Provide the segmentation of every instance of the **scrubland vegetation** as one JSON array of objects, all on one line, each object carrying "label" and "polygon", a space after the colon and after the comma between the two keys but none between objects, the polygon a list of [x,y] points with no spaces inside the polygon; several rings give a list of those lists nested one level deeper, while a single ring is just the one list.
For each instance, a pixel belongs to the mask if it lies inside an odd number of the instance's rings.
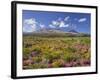
[{"label": "scrubland vegetation", "polygon": [[68,36],[66,37],[48,36],[50,37],[46,36],[39,36],[27,35],[23,35],[23,69],[31,69],[48,68],[52,68],[69,67],[77,67],[86,66],[90,66],[91,61],[90,60],[91,56],[90,52],[91,54],[90,43],[91,43],[90,38],[89,36],[80,37],[76,36],[78,37],[72,37]]}]

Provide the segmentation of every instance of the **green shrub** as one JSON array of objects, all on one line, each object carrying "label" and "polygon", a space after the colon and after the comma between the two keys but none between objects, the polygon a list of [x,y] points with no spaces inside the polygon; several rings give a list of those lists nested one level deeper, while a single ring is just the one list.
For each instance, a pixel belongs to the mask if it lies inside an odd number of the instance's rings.
[{"label": "green shrub", "polygon": [[73,53],[66,53],[62,55],[62,59],[67,62],[75,61],[80,57]]},{"label": "green shrub", "polygon": [[73,48],[69,47],[65,49],[67,53],[68,52],[71,53],[75,53],[76,51],[76,49],[72,47]]},{"label": "green shrub", "polygon": [[48,60],[52,60],[53,58],[54,57],[50,54],[52,53],[46,52],[44,53],[43,53],[42,57]]},{"label": "green shrub", "polygon": [[91,56],[90,53],[85,53],[81,56],[85,59],[90,59]]},{"label": "green shrub", "polygon": [[34,57],[33,57],[32,61],[33,59],[33,62],[38,63],[42,61],[42,58],[38,56]]},{"label": "green shrub", "polygon": [[35,63],[37,64],[32,64],[31,67],[33,69],[43,68],[47,68],[49,66],[47,64]]},{"label": "green shrub", "polygon": [[23,48],[23,52],[24,56],[23,54],[24,57],[28,57],[30,53],[30,49],[28,48]]},{"label": "green shrub", "polygon": [[39,48],[34,48],[33,51],[41,52],[41,49]]},{"label": "green shrub", "polygon": [[62,67],[64,65],[64,61],[60,59],[59,60],[55,60],[52,64],[52,67],[57,67],[55,68],[59,67]]},{"label": "green shrub", "polygon": [[54,51],[56,52],[51,53],[52,58],[55,59],[60,59],[61,55],[62,54],[58,51]]}]

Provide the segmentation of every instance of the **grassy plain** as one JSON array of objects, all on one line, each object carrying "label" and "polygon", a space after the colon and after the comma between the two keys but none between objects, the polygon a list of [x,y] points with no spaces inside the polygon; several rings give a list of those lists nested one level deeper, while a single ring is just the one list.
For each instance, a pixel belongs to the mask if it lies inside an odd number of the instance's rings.
[{"label": "grassy plain", "polygon": [[80,37],[76,36],[78,37],[62,36],[63,37],[59,36],[60,37],[56,36],[39,36],[27,35],[23,35],[23,69],[31,69],[48,68],[52,68],[69,67],[75,67],[86,66],[90,66],[91,61],[90,60],[91,56],[90,52],[91,54],[90,43],[91,43],[90,38],[89,36],[85,37]]}]

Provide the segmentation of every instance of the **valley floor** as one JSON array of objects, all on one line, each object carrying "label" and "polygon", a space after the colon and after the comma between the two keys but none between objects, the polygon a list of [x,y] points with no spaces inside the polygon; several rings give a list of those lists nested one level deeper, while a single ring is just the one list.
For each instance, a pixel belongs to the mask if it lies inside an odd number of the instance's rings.
[{"label": "valley floor", "polygon": [[27,35],[29,36],[23,36],[23,69],[31,69],[48,68],[52,68],[69,67],[77,67],[86,66],[90,66],[91,62],[90,60],[91,56],[91,50],[90,48],[91,44],[90,46],[91,40],[90,42],[90,37],[43,37],[31,36]]}]

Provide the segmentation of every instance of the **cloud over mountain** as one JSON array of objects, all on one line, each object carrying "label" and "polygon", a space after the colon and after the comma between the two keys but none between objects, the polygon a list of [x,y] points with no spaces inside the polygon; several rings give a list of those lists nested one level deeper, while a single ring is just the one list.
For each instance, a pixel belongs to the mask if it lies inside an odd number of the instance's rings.
[{"label": "cloud over mountain", "polygon": [[58,28],[65,27],[70,27],[69,23],[66,21],[68,21],[70,17],[68,16],[63,19],[59,18],[57,20],[53,20],[51,23],[50,25],[49,23],[49,27],[53,28],[60,27]]},{"label": "cloud over mountain", "polygon": [[[49,29],[53,29],[57,30],[55,29],[59,30],[57,29],[61,30],[66,31],[70,29],[74,29],[77,27],[75,26],[74,25],[74,24],[70,22],[69,24],[68,20],[70,19],[70,16],[66,16],[68,17],[64,17],[63,19],[59,17],[57,20],[50,21],[50,24],[46,25],[42,23],[40,23],[34,18],[25,19],[23,25],[23,32],[32,32],[39,31],[44,29],[44,30],[48,28]],[[81,19],[81,21],[82,21],[82,20]]]},{"label": "cloud over mountain", "polygon": [[31,18],[29,19],[25,19],[23,23],[23,31],[26,32],[31,32],[36,31],[38,22],[37,22],[35,18]]}]

